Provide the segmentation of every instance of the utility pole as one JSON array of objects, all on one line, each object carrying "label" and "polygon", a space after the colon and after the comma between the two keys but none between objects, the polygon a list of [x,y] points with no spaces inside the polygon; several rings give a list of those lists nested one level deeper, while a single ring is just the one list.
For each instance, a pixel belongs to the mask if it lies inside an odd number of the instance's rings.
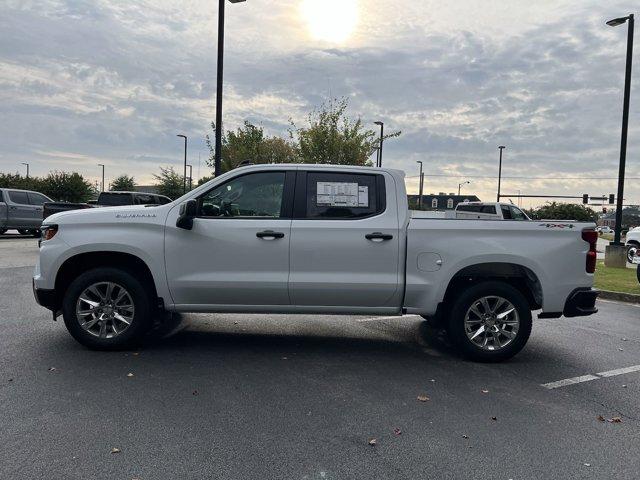
[{"label": "utility pole", "polygon": [[497,202],[500,202],[501,182],[501,178],[502,164],[503,149],[507,147],[503,146],[499,146],[499,170],[498,181],[497,198]]},{"label": "utility pole", "polygon": [[183,194],[186,193],[186,182],[187,154],[187,145],[188,141],[187,136],[181,134],[176,135],[183,138],[184,140],[184,161],[183,182]]},{"label": "utility pole", "polygon": [[26,177],[28,180],[29,176],[29,163],[27,163],[21,162],[23,163],[21,164],[26,166]]},{"label": "utility pole", "polygon": [[419,210],[422,210],[423,200],[423,169],[423,162],[421,161],[416,161],[416,163],[420,164],[419,185],[419,197],[418,204]]},{"label": "utility pole", "polygon": [[380,126],[380,136],[378,154],[377,167],[382,167],[382,155],[383,151],[384,131],[384,123],[381,121],[377,121],[373,123],[377,124],[376,125]]},{"label": "utility pole", "polygon": [[105,165],[103,164],[99,164],[97,165],[102,167],[102,174],[101,187],[101,191],[104,192],[105,173]]},{"label": "utility pole", "polygon": [[189,190],[192,190],[192,170],[193,166],[190,164],[187,165],[187,166],[189,169]]}]

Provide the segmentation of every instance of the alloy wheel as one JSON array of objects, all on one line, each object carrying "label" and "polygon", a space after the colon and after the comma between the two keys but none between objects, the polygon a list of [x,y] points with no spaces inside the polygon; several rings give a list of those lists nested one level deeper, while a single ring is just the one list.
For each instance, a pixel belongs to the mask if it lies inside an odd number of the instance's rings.
[{"label": "alloy wheel", "polygon": [[464,321],[464,326],[467,337],[475,346],[483,350],[494,351],[502,349],[511,343],[517,336],[520,324],[520,320],[517,310],[512,303],[503,297],[495,296],[485,296],[476,300],[467,310]]},{"label": "alloy wheel", "polygon": [[118,336],[128,329],[134,318],[135,309],[131,294],[122,286],[113,282],[99,282],[91,285],[84,290],[78,298],[76,305],[76,318],[82,328],[90,334],[99,338],[112,338]]}]

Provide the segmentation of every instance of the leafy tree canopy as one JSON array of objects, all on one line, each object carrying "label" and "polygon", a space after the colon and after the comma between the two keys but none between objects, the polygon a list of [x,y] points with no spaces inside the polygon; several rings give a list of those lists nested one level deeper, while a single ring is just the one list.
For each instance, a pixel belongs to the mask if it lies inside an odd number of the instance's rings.
[{"label": "leafy tree canopy", "polygon": [[21,189],[37,191],[42,193],[56,201],[79,202],[85,202],[90,199],[96,197],[98,192],[94,186],[80,174],[76,172],[69,173],[65,172],[54,171],[49,173],[46,177],[31,177],[27,178],[17,174],[6,174],[0,173],[0,187]]},{"label": "leafy tree canopy", "polygon": [[172,199],[175,199],[183,195],[183,190],[184,186],[183,181],[183,175],[176,173],[173,167],[160,167],[161,173],[158,175],[154,174],[158,188],[158,193],[166,196]]},{"label": "leafy tree canopy", "polygon": [[125,174],[119,176],[112,181],[110,185],[110,189],[114,191],[134,191],[135,187],[135,181],[133,176],[129,176]]},{"label": "leafy tree canopy", "polygon": [[585,205],[579,204],[560,203],[553,201],[555,202],[549,202],[541,206],[527,211],[527,213],[532,219],[539,220],[545,219],[554,220],[596,221],[599,215],[593,210]]}]

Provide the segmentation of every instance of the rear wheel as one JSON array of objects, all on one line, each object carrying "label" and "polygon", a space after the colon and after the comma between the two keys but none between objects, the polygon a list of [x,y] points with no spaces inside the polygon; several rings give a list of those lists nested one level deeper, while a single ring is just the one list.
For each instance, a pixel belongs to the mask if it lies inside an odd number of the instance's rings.
[{"label": "rear wheel", "polygon": [[89,348],[103,350],[114,350],[131,347],[140,340],[152,325],[150,295],[141,282],[127,271],[113,268],[98,268],[86,272],[78,277],[69,285],[63,300],[63,316],[67,329],[76,340]]},{"label": "rear wheel", "polygon": [[630,244],[627,249],[627,259],[629,263],[632,263],[633,261],[634,256],[640,254],[640,246],[635,244]]},{"label": "rear wheel", "polygon": [[523,294],[513,287],[503,282],[488,281],[474,285],[463,292],[453,303],[447,327],[450,339],[458,348],[462,355],[474,361],[491,362],[503,361],[517,354],[525,345],[530,335],[532,326],[531,311],[527,301]]},{"label": "rear wheel", "polygon": [[30,235],[31,233],[31,231],[27,229],[19,229],[17,230],[20,235]]}]

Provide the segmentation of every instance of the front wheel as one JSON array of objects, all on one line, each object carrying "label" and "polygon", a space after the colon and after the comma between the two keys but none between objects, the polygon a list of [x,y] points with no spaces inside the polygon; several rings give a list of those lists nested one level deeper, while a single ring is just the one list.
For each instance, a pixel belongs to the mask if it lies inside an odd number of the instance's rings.
[{"label": "front wheel", "polygon": [[497,362],[511,358],[523,348],[528,340],[532,327],[531,311],[527,301],[521,292],[508,284],[496,281],[488,281],[474,285],[461,293],[452,306],[447,328],[450,339],[458,348],[462,355],[471,360],[485,362]]},{"label": "front wheel", "polygon": [[148,291],[138,279],[127,271],[114,268],[97,268],[81,274],[68,287],[63,300],[63,315],[65,324],[69,332],[78,342],[92,349],[103,350],[115,350],[134,346],[152,326],[150,296]]}]

